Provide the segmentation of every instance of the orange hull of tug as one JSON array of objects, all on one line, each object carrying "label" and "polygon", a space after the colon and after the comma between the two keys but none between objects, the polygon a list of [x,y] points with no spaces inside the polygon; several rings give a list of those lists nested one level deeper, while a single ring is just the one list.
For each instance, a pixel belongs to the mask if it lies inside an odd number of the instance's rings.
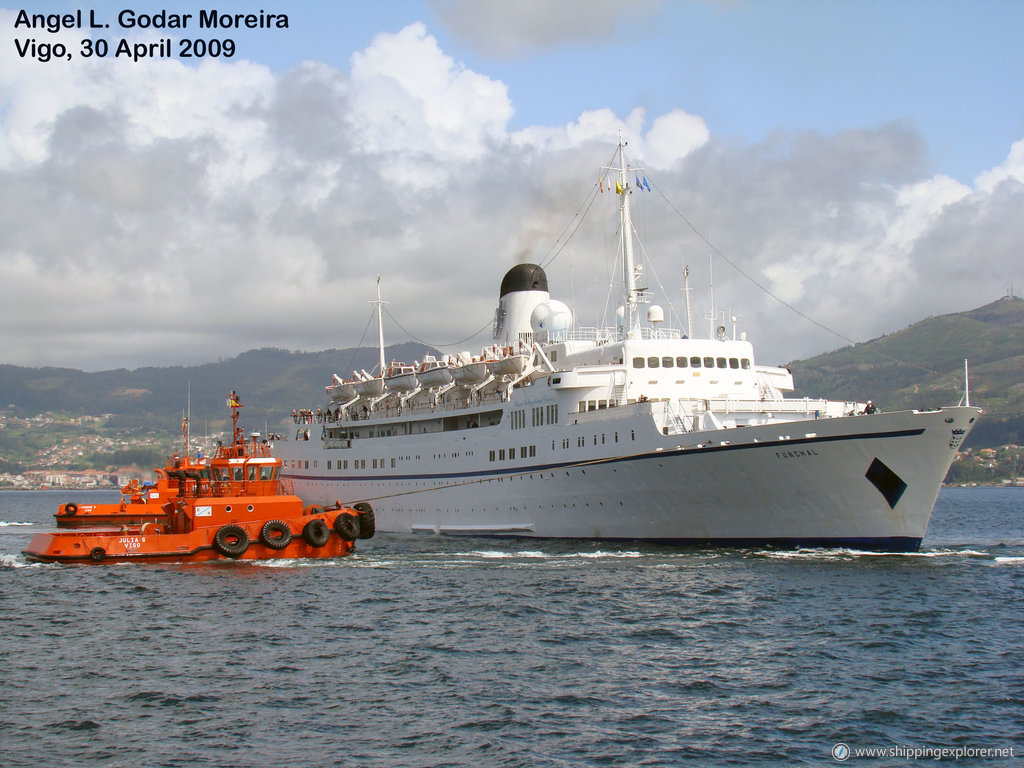
[{"label": "orange hull of tug", "polygon": [[[226,522],[221,525],[199,527],[187,532],[178,533],[164,532],[162,524],[147,522],[139,526],[79,528],[36,534],[24,551],[25,556],[37,562],[90,563],[131,562],[205,562],[217,560],[259,560],[301,558],[329,558],[347,555],[354,549],[354,541],[345,539],[336,529],[335,522],[339,517],[348,517],[354,530],[358,530],[358,511],[346,509],[333,514],[326,512],[289,517],[276,515],[252,521]],[[217,533],[229,529],[241,529],[245,536],[233,536],[225,543],[232,548],[230,555],[218,548]],[[296,497],[275,497],[273,507],[275,512],[281,512],[282,501],[301,508],[301,501]],[[318,538],[306,528],[314,521],[322,521]],[[266,535],[263,528],[273,522],[276,539]],[[260,500],[260,507],[267,503]]]},{"label": "orange hull of tug", "polygon": [[247,440],[238,426],[239,401],[235,392],[227,399],[232,411],[233,443],[221,447],[210,460],[172,457],[158,473],[158,482],[141,488],[135,480],[123,488],[121,504],[63,504],[55,515],[59,530],[35,535],[23,553],[27,559],[38,562],[87,563],[132,562],[203,562],[217,560],[253,560],[338,557],[351,553],[356,539],[374,536],[373,511],[367,503],[346,509],[339,501],[329,507],[303,507],[302,501],[282,488],[280,459],[271,456],[265,444]]}]

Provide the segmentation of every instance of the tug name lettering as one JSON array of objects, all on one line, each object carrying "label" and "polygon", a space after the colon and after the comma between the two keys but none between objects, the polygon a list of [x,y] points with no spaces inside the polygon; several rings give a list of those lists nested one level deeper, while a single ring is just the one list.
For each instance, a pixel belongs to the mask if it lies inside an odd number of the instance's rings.
[{"label": "tug name lettering", "polygon": [[[175,14],[163,10],[152,13],[143,13],[130,9],[123,9],[117,16],[117,24],[123,29],[186,29],[196,23],[199,29],[248,29],[289,28],[289,20],[287,14],[267,13],[261,9],[258,13],[220,13],[216,9],[200,10],[197,17],[193,13]],[[65,14],[30,14],[24,9],[18,12],[13,28],[44,29],[52,35],[64,29],[100,29],[109,28],[109,24],[98,22],[95,10],[89,10],[86,16],[83,10]]]}]

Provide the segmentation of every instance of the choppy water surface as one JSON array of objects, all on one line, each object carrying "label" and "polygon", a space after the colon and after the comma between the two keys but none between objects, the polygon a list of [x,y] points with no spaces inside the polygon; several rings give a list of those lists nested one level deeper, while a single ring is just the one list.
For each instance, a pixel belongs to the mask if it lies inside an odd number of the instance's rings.
[{"label": "choppy water surface", "polygon": [[[19,553],[34,531],[48,528],[63,493],[0,492],[0,763],[6,766],[516,766],[817,765],[834,762],[831,747],[841,741],[852,748],[961,746],[1024,749],[1024,489],[944,489],[920,554],[683,549],[638,545],[377,535],[347,559],[276,564],[62,566],[28,564]],[[848,763],[878,763],[855,755]],[[907,764],[899,756],[880,763]]]}]

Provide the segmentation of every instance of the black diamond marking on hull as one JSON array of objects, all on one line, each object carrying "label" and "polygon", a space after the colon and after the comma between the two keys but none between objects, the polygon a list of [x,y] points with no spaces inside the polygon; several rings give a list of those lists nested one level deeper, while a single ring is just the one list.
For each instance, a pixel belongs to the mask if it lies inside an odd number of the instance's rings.
[{"label": "black diamond marking on hull", "polygon": [[907,488],[907,483],[881,461],[875,457],[864,476],[876,487],[886,500],[890,507],[894,508]]}]

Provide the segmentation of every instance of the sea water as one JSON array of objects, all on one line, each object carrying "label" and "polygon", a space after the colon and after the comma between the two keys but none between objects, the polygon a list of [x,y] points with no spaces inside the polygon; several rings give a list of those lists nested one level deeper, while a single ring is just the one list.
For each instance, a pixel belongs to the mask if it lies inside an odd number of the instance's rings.
[{"label": "sea water", "polygon": [[[33,565],[19,554],[34,532],[48,528],[60,502],[117,500],[116,493],[0,492],[0,758],[2,766],[304,766],[595,766],[909,764],[909,750],[949,750],[946,758],[1000,764],[1024,751],[1024,489],[943,489],[922,549],[916,554],[871,554],[845,550],[808,551],[683,549],[640,544],[377,535],[340,560],[190,565]],[[889,750],[887,757],[866,757],[864,750]]]}]

